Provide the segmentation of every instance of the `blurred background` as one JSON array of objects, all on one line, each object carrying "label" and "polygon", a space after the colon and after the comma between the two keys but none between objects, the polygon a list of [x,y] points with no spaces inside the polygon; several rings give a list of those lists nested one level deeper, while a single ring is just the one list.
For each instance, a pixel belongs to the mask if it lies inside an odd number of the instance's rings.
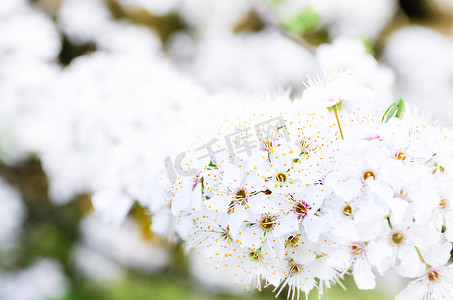
[{"label": "blurred background", "polygon": [[[200,256],[186,252],[176,236],[184,233],[168,219],[163,201],[165,183],[164,158],[180,152],[198,136],[200,127],[210,127],[209,118],[222,111],[218,102],[234,110],[235,101],[255,101],[278,94],[300,97],[304,75],[319,72],[324,68],[336,66],[353,68],[365,85],[372,87],[384,101],[390,103],[402,96],[422,111],[428,111],[434,120],[453,121],[453,0],[42,0],[0,0],[0,300],[251,299],[275,299],[270,287],[260,293],[245,291],[226,270],[214,273]],[[358,291],[349,277],[345,279],[348,292],[336,285],[323,299],[392,299],[406,284],[390,273],[379,279],[376,291]]]}]

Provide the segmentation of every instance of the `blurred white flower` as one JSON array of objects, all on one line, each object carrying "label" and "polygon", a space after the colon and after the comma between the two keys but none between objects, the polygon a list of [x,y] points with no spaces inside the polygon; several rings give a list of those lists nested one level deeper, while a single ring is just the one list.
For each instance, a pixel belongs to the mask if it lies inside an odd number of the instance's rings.
[{"label": "blurred white flower", "polygon": [[[415,26],[408,26],[398,30],[391,35],[386,45],[384,53],[384,57],[387,62],[395,71],[397,75],[397,83],[398,93],[405,96],[405,98],[425,111],[431,111],[434,118],[439,118],[451,122],[452,120],[451,108],[453,89],[451,84],[453,76],[453,58],[451,54],[453,50],[453,42],[451,37],[445,36],[431,29]],[[435,99],[435,101],[431,101],[427,99]]]},{"label": "blurred white flower", "polygon": [[[227,2],[220,1],[200,0],[180,0],[179,12],[184,21],[190,26],[195,28],[203,34],[210,34],[210,37],[215,37],[212,35],[222,35],[233,32],[234,27],[242,20],[253,7],[253,2],[248,0],[231,0]],[[168,1],[169,3],[176,0]]]},{"label": "blurred white flower", "polygon": [[60,49],[60,41],[58,33],[52,21],[44,14],[29,8],[25,8],[17,13],[11,14],[0,19],[0,55],[8,54],[23,57],[31,57],[48,61],[55,59],[59,53]]},{"label": "blurred white flower", "polygon": [[186,66],[188,73],[212,90],[236,89],[251,92],[269,91],[281,87],[297,86],[301,78],[307,73],[314,72],[314,63],[312,55],[306,50],[289,39],[274,31],[263,31],[256,34],[242,34],[238,35],[220,34],[204,36],[195,46],[193,61]]},{"label": "blurred white flower", "polygon": [[102,222],[94,216],[90,216],[83,219],[81,226],[81,230],[84,242],[87,247],[104,255],[111,260],[123,266],[132,268],[147,273],[158,270],[166,266],[169,259],[167,251],[163,247],[152,241],[147,241],[143,239],[136,224],[129,220],[123,223],[120,227],[108,225]]},{"label": "blurred white flower", "polygon": [[283,21],[293,18],[308,8],[311,8],[320,18],[317,28],[325,26],[332,38],[343,35],[355,38],[365,38],[375,40],[388,23],[390,22],[397,10],[397,1],[393,0],[317,0],[288,0],[284,1],[278,1],[272,7],[271,14],[277,12],[278,17]]},{"label": "blurred white flower", "polygon": [[75,43],[80,43],[93,42],[103,34],[107,27],[113,23],[112,17],[104,1],[100,0],[64,0],[59,10],[57,21],[63,32]]},{"label": "blurred white flower", "polygon": [[72,254],[72,260],[73,260],[77,270],[81,275],[91,281],[102,283],[109,282],[117,282],[122,279],[125,274],[125,272],[120,265],[100,252],[96,249],[93,249],[88,246],[82,244],[75,247]]},{"label": "blurred white flower", "polygon": [[14,13],[21,9],[23,9],[27,4],[27,0],[5,0],[0,3],[0,16],[4,16],[5,15]]},{"label": "blurred white flower", "polygon": [[0,211],[0,249],[3,250],[7,249],[13,245],[16,241],[20,235],[22,223],[26,215],[26,211],[19,193],[2,179],[0,179],[0,205],[2,208]]},{"label": "blurred white flower", "polygon": [[397,9],[397,1],[393,0],[339,0],[313,0],[309,3],[323,16],[329,31],[333,36],[344,35],[363,38],[376,39],[387,23],[391,20]]},{"label": "blurred white flower", "polygon": [[50,259],[41,259],[26,269],[18,271],[14,271],[8,272],[0,271],[0,282],[2,283],[0,286],[0,299],[17,300],[44,300],[52,298],[60,298],[64,296],[67,288],[67,281],[65,277],[61,266],[56,262]]}]

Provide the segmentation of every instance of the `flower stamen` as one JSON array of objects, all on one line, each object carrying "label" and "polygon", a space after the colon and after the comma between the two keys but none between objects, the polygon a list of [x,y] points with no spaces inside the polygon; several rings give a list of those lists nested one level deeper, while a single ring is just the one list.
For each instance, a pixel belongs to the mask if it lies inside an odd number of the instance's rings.
[{"label": "flower stamen", "polygon": [[371,177],[374,179],[375,179],[375,174],[371,171],[366,171],[363,175],[363,179],[366,180]]},{"label": "flower stamen", "polygon": [[439,208],[441,209],[445,209],[447,205],[448,201],[448,200],[444,198],[444,199],[441,200],[439,204]]},{"label": "flower stamen", "polygon": [[275,223],[276,218],[277,217],[273,216],[264,215],[262,219],[260,220],[259,224],[262,230],[266,232],[272,231],[274,228],[276,224]]},{"label": "flower stamen", "polygon": [[293,210],[295,214],[296,214],[298,219],[304,218],[307,214],[310,206],[305,202],[303,201],[297,201],[293,207]]},{"label": "flower stamen", "polygon": [[392,234],[392,242],[395,244],[401,244],[403,242],[404,238],[404,237],[401,233],[397,232]]},{"label": "flower stamen", "polygon": [[352,213],[352,209],[350,205],[349,204],[347,205],[343,208],[343,215],[348,216],[350,216]]},{"label": "flower stamen", "polygon": [[430,270],[428,273],[428,280],[432,282],[437,281],[435,282],[439,282],[439,273],[435,270]]}]

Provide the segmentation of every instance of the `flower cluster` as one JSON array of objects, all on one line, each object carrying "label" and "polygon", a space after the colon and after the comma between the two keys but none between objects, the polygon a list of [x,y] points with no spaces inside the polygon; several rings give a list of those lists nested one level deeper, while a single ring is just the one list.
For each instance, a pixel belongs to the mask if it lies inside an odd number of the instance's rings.
[{"label": "flower cluster", "polygon": [[[192,174],[178,177],[168,190],[167,206],[153,218],[154,227],[169,224],[189,248],[199,252],[209,259],[214,269],[222,265],[235,270],[236,274],[247,286],[258,287],[273,285],[278,296],[286,287],[288,298],[299,298],[300,291],[308,295],[315,287],[321,296],[328,287],[340,282],[344,275],[351,274],[359,289],[375,289],[375,274],[383,275],[389,269],[406,278],[416,278],[396,299],[448,299],[453,292],[453,270],[448,263],[453,239],[453,190],[452,163],[453,145],[452,132],[445,126],[428,122],[426,117],[420,116],[401,99],[384,110],[368,89],[352,84],[348,73],[331,71],[325,78],[313,77],[306,83],[307,88],[300,100],[263,102],[248,116],[250,110],[239,106],[235,107],[242,117],[235,118],[237,132],[244,131],[235,141],[236,149],[247,148],[233,155],[216,147],[205,159],[197,159],[195,152],[188,151],[182,164],[185,170],[197,169]],[[247,129],[255,120],[282,115],[286,123],[254,138]]]}]

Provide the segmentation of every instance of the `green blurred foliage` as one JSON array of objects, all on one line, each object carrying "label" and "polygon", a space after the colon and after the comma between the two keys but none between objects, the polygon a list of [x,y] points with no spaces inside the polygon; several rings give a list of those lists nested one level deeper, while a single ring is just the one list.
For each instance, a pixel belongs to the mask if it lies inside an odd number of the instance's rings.
[{"label": "green blurred foliage", "polygon": [[362,38],[361,40],[365,47],[367,53],[373,56],[375,55],[373,47],[373,43],[371,39],[367,38]]},{"label": "green blurred foliage", "polygon": [[[275,299],[275,295],[270,287],[260,292],[250,292],[239,295],[235,295],[205,290],[201,289],[186,277],[175,274],[172,275],[166,274],[145,277],[141,275],[130,275],[123,281],[108,285],[96,288],[89,288],[85,285],[75,286],[70,291],[62,300],[127,300],[131,299],[138,300],[190,300],[194,299],[201,300],[231,300],[235,299],[248,300],[268,300]],[[325,300],[349,300],[353,299],[370,300],[377,300],[394,299],[387,294],[377,291],[362,291],[358,290],[350,279],[346,279],[346,283],[349,291],[345,291],[338,285],[329,290],[322,299]],[[318,293],[312,292],[309,297],[310,300],[318,300]],[[280,299],[286,299],[286,290],[277,298]],[[304,299],[305,295],[301,294],[299,298]]]},{"label": "green blurred foliage", "polygon": [[283,24],[284,28],[290,32],[294,33],[301,36],[315,29],[320,21],[320,16],[314,9],[310,7],[306,7],[306,8],[293,17],[289,19]]}]

